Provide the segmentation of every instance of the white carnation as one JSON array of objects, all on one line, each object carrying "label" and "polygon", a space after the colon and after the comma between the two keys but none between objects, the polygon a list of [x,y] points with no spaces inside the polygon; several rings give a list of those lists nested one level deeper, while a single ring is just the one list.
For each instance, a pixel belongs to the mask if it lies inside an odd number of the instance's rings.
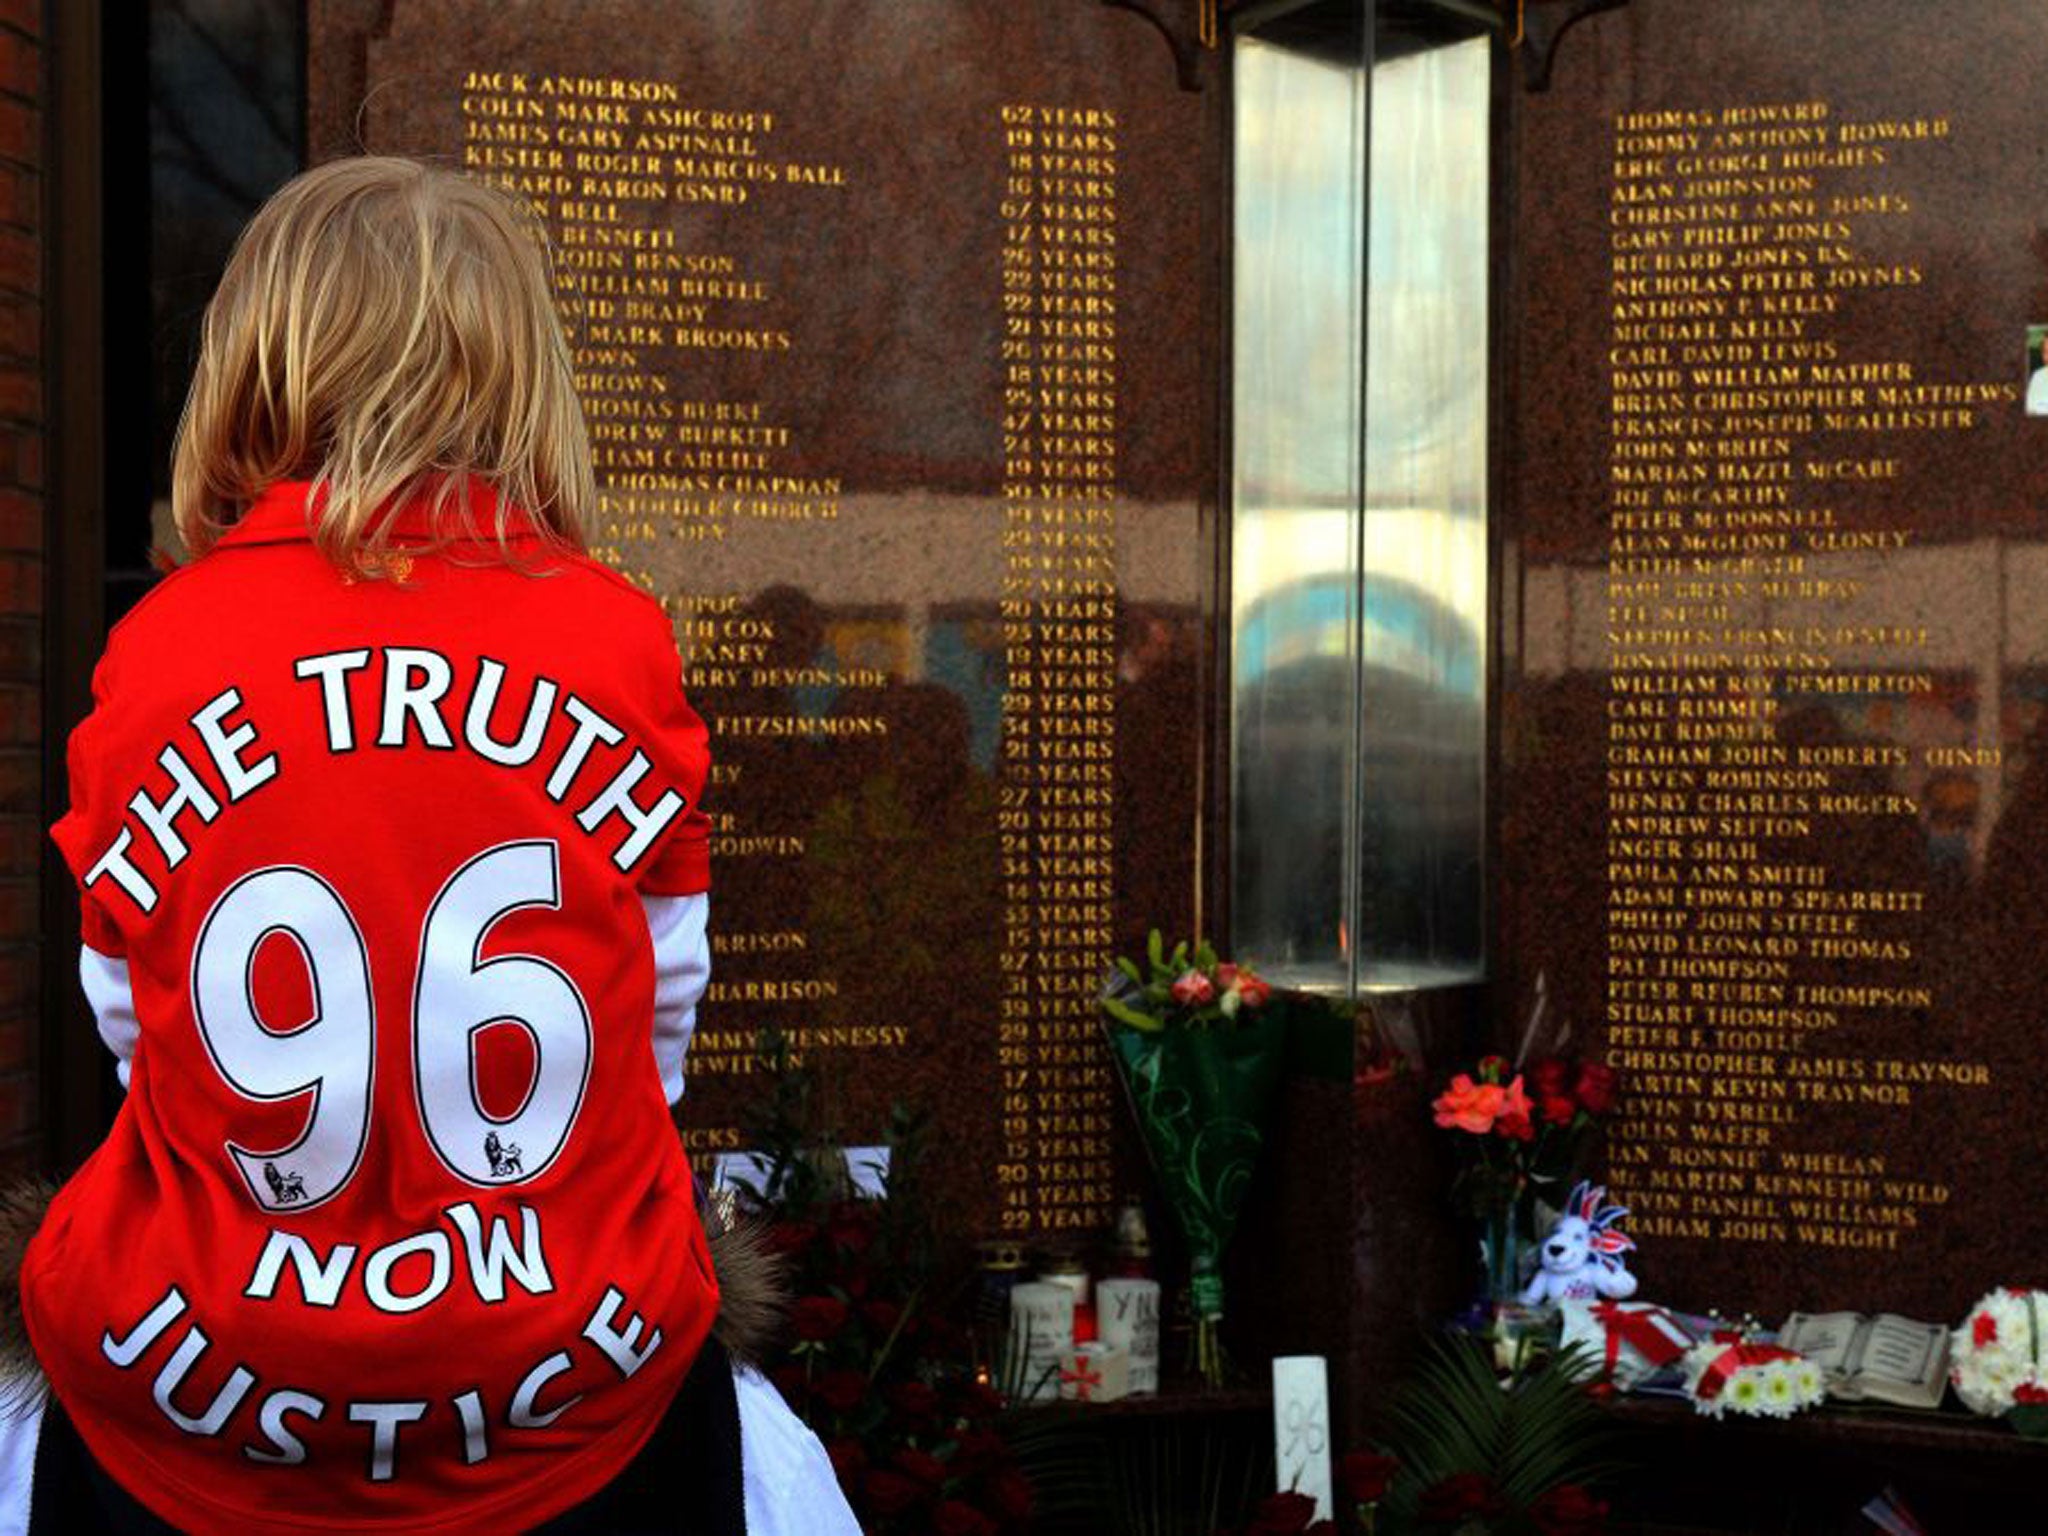
[{"label": "white carnation", "polygon": [[1997,1416],[2013,1408],[2015,1388],[2041,1384],[2043,1356],[2048,1353],[2048,1292],[1998,1289],[1981,1298],[1952,1335],[1951,1382],[1963,1404],[1982,1416]]}]

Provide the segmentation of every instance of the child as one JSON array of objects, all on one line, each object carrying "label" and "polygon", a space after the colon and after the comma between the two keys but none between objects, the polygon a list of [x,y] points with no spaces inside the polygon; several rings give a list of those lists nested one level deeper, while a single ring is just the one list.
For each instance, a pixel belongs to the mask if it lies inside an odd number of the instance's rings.
[{"label": "child", "polygon": [[[360,158],[314,169],[274,196],[243,234],[211,307],[174,461],[174,517],[193,558],[116,627],[94,681],[95,710],[70,740],[71,808],[53,833],[82,888],[85,984],[129,1094],[106,1142],[55,1199],[21,1266],[23,1321],[53,1393],[33,1461],[36,1530],[351,1531],[855,1531],[817,1444],[756,1375],[734,1375],[710,1333],[720,1297],[670,1113],[707,965],[706,731],[683,697],[671,629],[659,607],[582,552],[597,493],[542,243],[516,206],[482,184],[402,160]],[[25,1449],[0,1445],[20,1519]]]}]

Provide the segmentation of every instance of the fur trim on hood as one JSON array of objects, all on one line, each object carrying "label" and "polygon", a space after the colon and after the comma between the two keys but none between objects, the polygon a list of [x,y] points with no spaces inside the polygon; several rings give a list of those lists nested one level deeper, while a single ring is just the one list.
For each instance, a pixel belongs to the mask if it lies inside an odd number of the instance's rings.
[{"label": "fur trim on hood", "polygon": [[720,1306],[714,1326],[716,1337],[736,1362],[759,1367],[766,1352],[778,1341],[789,1306],[788,1259],[769,1247],[770,1226],[764,1219],[742,1218],[728,1224],[711,1211],[705,1212],[712,1262],[720,1287]]},{"label": "fur trim on hood", "polygon": [[26,1246],[40,1226],[56,1187],[38,1178],[23,1178],[0,1184],[0,1416],[11,1416],[23,1407],[39,1401],[46,1389],[42,1371],[33,1353],[22,1317],[19,1277]]}]

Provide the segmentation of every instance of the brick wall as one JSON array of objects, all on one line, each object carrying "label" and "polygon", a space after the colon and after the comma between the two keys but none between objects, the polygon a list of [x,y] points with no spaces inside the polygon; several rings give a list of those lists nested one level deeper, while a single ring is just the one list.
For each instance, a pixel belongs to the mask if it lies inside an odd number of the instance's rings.
[{"label": "brick wall", "polygon": [[35,1162],[38,1150],[38,978],[40,967],[39,890],[44,818],[41,739],[45,422],[43,324],[45,238],[43,210],[44,80],[43,17],[41,0],[0,0],[0,1169],[19,1169]]}]

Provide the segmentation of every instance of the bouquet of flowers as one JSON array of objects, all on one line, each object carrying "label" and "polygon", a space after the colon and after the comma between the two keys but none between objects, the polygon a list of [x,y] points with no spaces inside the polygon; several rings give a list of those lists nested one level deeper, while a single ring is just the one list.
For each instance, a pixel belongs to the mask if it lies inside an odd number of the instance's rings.
[{"label": "bouquet of flowers", "polygon": [[770,1231],[773,1244],[787,1255],[800,1293],[791,1306],[792,1345],[787,1358],[770,1369],[771,1379],[820,1438],[865,1531],[900,1536],[995,1536],[1027,1529],[1034,1493],[999,1425],[1003,1399],[971,1371],[967,1332],[925,1305],[926,1287],[900,1267],[885,1200],[840,1199],[802,1216],[783,1216]]},{"label": "bouquet of flowers", "polygon": [[1208,1384],[1221,1385],[1227,1373],[1218,1330],[1225,1311],[1220,1256],[1235,1228],[1254,1169],[1280,1075],[1285,1041],[1283,1023],[1268,1007],[1273,989],[1249,968],[1222,962],[1207,942],[1166,948],[1158,930],[1149,935],[1146,968],[1122,957],[1107,979],[1101,1001],[1111,1047],[1135,1113],[1144,1144],[1190,1251],[1197,1365]]},{"label": "bouquet of flowers", "polygon": [[1950,1380],[1962,1402],[1975,1413],[1989,1417],[2004,1416],[2029,1438],[2048,1438],[2048,1367],[2044,1367],[2043,1355],[2048,1352],[2048,1292],[2001,1287],[1980,1299],[1951,1338]]},{"label": "bouquet of flowers", "polygon": [[925,1183],[926,1124],[921,1117],[898,1108],[890,1116],[885,1199],[857,1195],[838,1133],[822,1123],[815,1070],[791,1063],[787,1038],[769,1032],[757,1046],[770,1088],[747,1110],[746,1141],[760,1151],[766,1167],[758,1182],[741,1184],[742,1203],[767,1226],[768,1246],[779,1256],[793,1296],[786,1347],[762,1362],[770,1379],[822,1442],[842,1487],[869,1536],[1021,1536],[1031,1523],[1034,1495],[1003,1400],[976,1368],[973,1338],[953,1309],[936,1303],[948,1291],[937,1264],[938,1235]]},{"label": "bouquet of flowers", "polygon": [[1514,1071],[1503,1056],[1483,1057],[1473,1073],[1457,1073],[1431,1107],[1438,1127],[1454,1132],[1460,1166],[1453,1192],[1481,1225],[1488,1300],[1502,1306],[1513,1301],[1523,1282],[1522,1255],[1533,1231],[1536,1202],[1563,1209],[1565,1193],[1581,1171],[1597,1126],[1614,1111],[1618,1079],[1612,1067],[1551,1054],[1537,1059],[1525,1073]]},{"label": "bouquet of flowers", "polygon": [[1732,1331],[1723,1330],[1694,1345],[1684,1355],[1685,1391],[1698,1414],[1718,1418],[1730,1411],[1747,1416],[1789,1418],[1795,1413],[1819,1405],[1826,1397],[1824,1374],[1816,1363],[1788,1349],[1747,1341]]}]

